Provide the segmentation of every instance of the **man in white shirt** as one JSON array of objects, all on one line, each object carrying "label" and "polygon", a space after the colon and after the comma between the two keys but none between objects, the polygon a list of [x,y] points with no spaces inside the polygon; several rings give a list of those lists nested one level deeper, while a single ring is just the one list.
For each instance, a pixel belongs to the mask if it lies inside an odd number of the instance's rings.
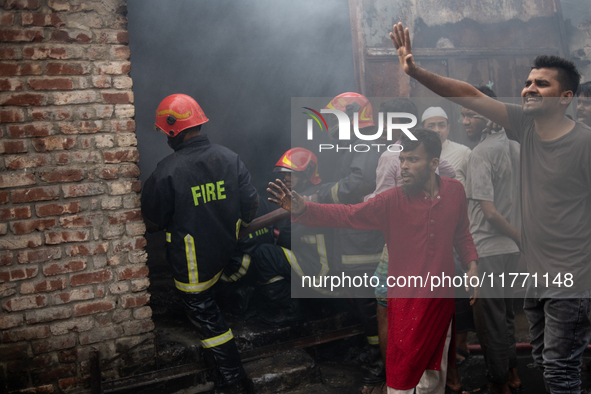
[{"label": "man in white shirt", "polygon": [[465,186],[466,173],[469,156],[471,152],[470,148],[464,145],[448,140],[448,136],[450,131],[450,126],[446,112],[440,107],[429,107],[424,112],[421,119],[424,128],[435,131],[439,136],[442,143],[442,149],[441,156],[446,158],[446,159],[456,171],[456,178]]}]

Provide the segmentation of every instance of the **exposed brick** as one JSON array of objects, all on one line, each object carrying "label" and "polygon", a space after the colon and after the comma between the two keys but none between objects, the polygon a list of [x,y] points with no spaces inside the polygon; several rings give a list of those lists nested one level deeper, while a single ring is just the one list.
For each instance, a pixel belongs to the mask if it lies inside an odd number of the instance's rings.
[{"label": "exposed brick", "polygon": [[133,310],[133,317],[137,320],[139,320],[148,319],[152,317],[152,311],[151,307],[147,306],[143,307],[137,308]]},{"label": "exposed brick", "polygon": [[16,294],[16,283],[3,283],[5,284],[0,284],[0,297],[7,297]]},{"label": "exposed brick", "polygon": [[139,222],[135,223],[127,223],[125,224],[126,230],[126,234],[133,237],[135,236],[144,235],[146,232],[146,227],[144,223],[142,222]]},{"label": "exposed brick", "polygon": [[71,7],[70,1],[66,0],[48,0],[48,6],[54,11],[70,11],[72,6]]},{"label": "exposed brick", "polygon": [[14,78],[1,78],[0,81],[0,91],[18,91],[23,90],[24,85],[22,81],[20,79]]},{"label": "exposed brick", "polygon": [[8,126],[8,131],[12,139],[13,138],[43,137],[49,136],[52,132],[52,125],[49,123],[36,122],[38,123],[32,123],[20,125],[12,125]]},{"label": "exposed brick", "polygon": [[94,302],[86,303],[82,304],[78,304],[74,306],[74,310],[75,316],[84,316],[101,312],[108,311],[114,309],[116,305],[114,301],[96,301]]},{"label": "exposed brick", "polygon": [[61,226],[65,228],[73,228],[82,227],[97,226],[102,223],[103,217],[102,213],[96,213],[94,214],[82,214],[70,216],[64,216],[59,219]]},{"label": "exposed brick", "polygon": [[0,123],[11,123],[22,122],[24,119],[24,113],[22,109],[4,109],[0,110]]},{"label": "exposed brick", "polygon": [[60,131],[64,134],[86,134],[95,133],[102,128],[102,121],[98,120],[93,121],[87,121],[73,122],[63,123],[59,125]]},{"label": "exposed brick", "polygon": [[146,251],[144,250],[136,250],[128,252],[128,256],[130,263],[135,264],[146,263],[147,261],[148,256]]},{"label": "exposed brick", "polygon": [[119,196],[115,197],[106,197],[101,200],[101,209],[104,210],[113,210],[122,208],[122,198]]},{"label": "exposed brick", "polygon": [[27,294],[32,294],[42,292],[47,292],[57,290],[63,290],[66,286],[66,277],[61,277],[59,278],[45,279],[40,281],[32,282],[27,282],[22,284],[20,289],[20,293],[24,295]]},{"label": "exposed brick", "polygon": [[111,77],[107,75],[99,75],[97,76],[93,76],[92,79],[93,86],[94,86],[98,88],[110,88],[112,84],[111,81]]},{"label": "exposed brick", "polygon": [[118,212],[109,214],[109,222],[111,225],[118,224],[124,224],[133,221],[140,221],[143,219],[141,209],[136,209],[134,210],[126,211],[122,212]]},{"label": "exposed brick", "polygon": [[54,203],[41,205],[36,205],[35,208],[37,216],[41,217],[50,216],[57,216],[65,214],[71,214],[79,212],[81,210],[80,201],[74,201],[69,203],[65,204]]},{"label": "exposed brick", "polygon": [[98,42],[105,44],[129,44],[129,35],[127,31],[105,31],[100,34],[98,38]]},{"label": "exposed brick", "polygon": [[51,331],[53,335],[65,335],[70,331],[81,332],[88,331],[94,327],[94,320],[90,317],[81,318],[75,319],[69,321],[56,323],[50,326]]},{"label": "exposed brick", "polygon": [[93,163],[100,163],[100,157],[98,152],[88,151],[77,151],[75,152],[67,152],[56,154],[56,160],[58,165],[76,164]]},{"label": "exposed brick", "polygon": [[69,335],[65,335],[54,337],[50,339],[45,340],[41,340],[32,342],[31,346],[34,354],[40,354],[52,352],[58,350],[73,348],[76,344],[76,334],[73,333]]},{"label": "exposed brick", "polygon": [[118,270],[118,280],[123,280],[139,278],[143,277],[147,277],[150,269],[146,266],[142,266],[140,267],[123,268]]},{"label": "exposed brick", "polygon": [[51,260],[56,260],[61,258],[61,252],[60,248],[55,247],[53,248],[49,248],[31,251],[18,252],[17,256],[17,260],[20,264],[35,263],[43,262]]},{"label": "exposed brick", "polygon": [[54,232],[50,231],[45,233],[45,244],[58,244],[66,242],[83,242],[89,239],[89,230],[81,230],[79,231],[70,231]]},{"label": "exposed brick", "polygon": [[53,383],[55,380],[74,376],[76,373],[76,365],[65,365],[49,371],[40,372],[38,371],[33,371],[31,374],[33,383],[36,385],[40,384]]},{"label": "exposed brick", "polygon": [[92,299],[95,297],[92,287],[88,287],[75,289],[65,292],[51,294],[52,298],[53,305],[58,305],[75,301],[87,300]]},{"label": "exposed brick", "polygon": [[48,264],[44,266],[43,271],[44,275],[51,276],[66,273],[76,272],[84,270],[86,267],[86,261],[82,260],[70,260],[72,261],[61,262]]},{"label": "exposed brick", "polygon": [[65,247],[65,254],[70,257],[79,256],[83,256],[103,254],[108,252],[109,242],[103,242],[100,243],[79,244]]},{"label": "exposed brick", "polygon": [[42,69],[40,64],[33,63],[27,62],[0,62],[0,76],[14,76],[37,75],[42,75]]},{"label": "exposed brick", "polygon": [[38,219],[22,221],[14,222],[10,222],[10,228],[14,235],[19,235],[28,234],[36,230],[41,231],[53,227],[57,225],[57,220],[54,218],[50,219]]},{"label": "exposed brick", "polygon": [[66,150],[72,148],[76,142],[76,137],[69,137],[53,136],[55,137],[36,138],[32,140],[34,148],[39,152],[43,152],[57,150]]},{"label": "exposed brick", "polygon": [[0,13],[0,25],[3,26],[12,26],[14,23],[14,17],[15,13]]},{"label": "exposed brick", "polygon": [[57,169],[49,171],[40,171],[39,176],[43,181],[51,183],[58,182],[75,182],[84,179],[84,172],[79,169]]},{"label": "exposed brick", "polygon": [[[85,387],[89,387],[91,383],[90,384],[90,379],[89,375],[84,377],[79,377],[67,378],[58,380],[58,384],[60,389],[64,391],[71,391],[75,389]],[[67,362],[65,361],[60,361],[61,362]]]},{"label": "exposed brick", "polygon": [[118,282],[111,284],[109,287],[109,292],[112,294],[119,294],[128,293],[130,290],[129,283],[127,282]]},{"label": "exposed brick", "polygon": [[29,88],[35,90],[69,90],[73,89],[73,85],[72,80],[65,78],[44,78],[42,79],[39,78],[35,79],[29,79],[28,84]]},{"label": "exposed brick", "polygon": [[[90,63],[86,62],[51,62],[46,64],[46,75],[82,75],[89,74],[91,69],[90,67]],[[65,102],[60,102],[57,104],[65,104]]]},{"label": "exposed brick", "polygon": [[2,356],[3,361],[9,361],[14,360],[25,359],[29,358],[29,343],[19,343],[17,344],[12,344],[0,345],[0,353]]},{"label": "exposed brick", "polygon": [[31,217],[31,211],[29,207],[16,207],[12,208],[8,208],[0,209],[0,220],[24,219]]},{"label": "exposed brick", "polygon": [[[0,174],[0,188],[11,188],[15,187],[22,186],[32,185],[36,183],[35,176],[30,173],[11,173],[7,174]],[[0,212],[0,219],[2,215]]]},{"label": "exposed brick", "polygon": [[48,297],[44,295],[27,295],[29,296],[18,297],[10,299],[3,303],[2,308],[5,312],[11,312],[44,307],[48,305]]},{"label": "exposed brick", "polygon": [[88,31],[80,30],[73,30],[69,31],[63,30],[56,30],[51,33],[50,40],[54,42],[77,43],[90,43],[92,34]]},{"label": "exposed brick", "polygon": [[137,292],[145,290],[149,287],[150,283],[149,278],[143,278],[141,279],[132,280],[131,282],[132,288],[131,287],[132,292]]},{"label": "exposed brick", "polygon": [[65,350],[58,353],[58,358],[60,363],[73,363],[77,361],[77,351],[76,349],[72,349],[70,350]]},{"label": "exposed brick", "polygon": [[44,94],[18,93],[4,93],[0,95],[0,105],[7,106],[35,106],[37,107],[46,105],[47,101],[47,96]]},{"label": "exposed brick", "polygon": [[28,248],[34,248],[42,245],[42,234],[26,234],[28,235],[14,236],[8,236],[6,235],[0,238],[0,250],[12,250]]},{"label": "exposed brick", "polygon": [[78,114],[79,118],[84,119],[105,118],[109,118],[112,116],[114,109],[112,105],[96,104],[91,104],[91,105],[79,107],[78,110]]},{"label": "exposed brick", "polygon": [[124,335],[137,335],[148,332],[153,331],[154,327],[154,323],[150,318],[145,320],[136,320],[127,322],[123,322],[122,325],[124,331]]},{"label": "exposed brick", "polygon": [[22,326],[24,323],[23,315],[21,314],[12,314],[8,315],[5,315],[0,317],[0,329],[4,330],[16,327]]},{"label": "exposed brick", "polygon": [[100,283],[111,280],[113,276],[112,272],[108,270],[102,270],[94,272],[86,273],[82,273],[74,274],[70,276],[70,285],[75,287],[85,285],[96,283]]},{"label": "exposed brick", "polygon": [[48,354],[37,356],[32,359],[32,363],[36,370],[37,369],[47,369],[57,364],[57,361],[54,353],[50,354]]},{"label": "exposed brick", "polygon": [[121,132],[132,132],[136,130],[136,124],[134,120],[112,120],[111,123],[111,127],[112,131]]},{"label": "exposed brick", "polygon": [[72,118],[72,110],[68,107],[52,107],[34,108],[29,110],[31,116],[34,120],[41,121],[47,120],[56,121],[66,120]]},{"label": "exposed brick", "polygon": [[0,254],[0,266],[4,266],[9,265],[12,263],[13,259],[13,254],[11,253],[3,253],[5,254]]},{"label": "exposed brick", "polygon": [[130,58],[130,50],[129,46],[125,45],[123,46],[112,46],[110,49],[110,57],[116,59],[122,60],[126,60]]},{"label": "exposed brick", "polygon": [[25,29],[2,29],[0,32],[0,42],[41,42],[43,39],[43,30]]},{"label": "exposed brick", "polygon": [[98,74],[108,74],[113,75],[128,74],[131,69],[131,63],[128,61],[113,61],[109,62],[96,62],[95,64],[98,68]]},{"label": "exposed brick", "polygon": [[[4,46],[0,47],[0,60],[15,60],[20,58],[20,54],[16,51],[14,47],[13,47]],[[117,57],[113,56],[115,57],[113,58],[119,58]]]},{"label": "exposed brick", "polygon": [[108,168],[102,168],[98,176],[102,179],[110,180],[113,179],[117,179],[119,174],[119,168],[117,167],[113,167],[109,166]]},{"label": "exposed brick", "polygon": [[12,170],[16,170],[20,169],[40,167],[49,165],[51,162],[51,156],[48,154],[32,154],[25,156],[20,155],[18,156],[7,156],[5,159],[5,164],[7,169]]},{"label": "exposed brick", "polygon": [[72,58],[81,57],[82,53],[78,48],[59,46],[25,46],[23,50],[23,55],[24,59],[39,60],[44,60],[49,59],[60,60]]},{"label": "exposed brick", "polygon": [[27,147],[24,140],[18,140],[16,141],[0,141],[0,154],[10,154],[23,153],[27,152]]},{"label": "exposed brick", "polygon": [[44,201],[58,199],[59,197],[59,187],[55,186],[49,186],[47,187],[41,187],[15,190],[11,192],[11,198],[14,203],[22,203],[36,201]]},{"label": "exposed brick", "polygon": [[96,329],[79,335],[79,341],[81,345],[86,345],[99,342],[102,342],[120,337],[123,333],[123,329],[119,326],[107,326],[107,327]]},{"label": "exposed brick", "polygon": [[139,193],[141,190],[141,181],[125,181],[123,182],[113,182],[109,184],[109,195],[120,195],[135,192]]},{"label": "exposed brick", "polygon": [[27,324],[33,324],[51,322],[57,320],[67,319],[72,316],[72,312],[71,308],[67,307],[51,307],[53,308],[40,310],[28,311],[26,312],[25,316]]},{"label": "exposed brick", "polygon": [[102,235],[104,239],[118,239],[125,234],[125,228],[123,224],[120,224],[116,225],[107,225],[103,226],[102,231]]},{"label": "exposed brick", "polygon": [[5,331],[2,336],[4,342],[17,342],[23,340],[39,339],[46,338],[50,336],[50,330],[48,326],[34,326],[20,329],[13,329],[9,331]]},{"label": "exposed brick", "polygon": [[8,226],[7,223],[1,223],[0,221],[0,235],[4,235],[7,234],[8,230]]},{"label": "exposed brick", "polygon": [[4,269],[0,269],[0,283],[14,281],[29,279],[36,276],[38,273],[38,267],[33,267],[31,268]]},{"label": "exposed brick", "polygon": [[115,106],[115,117],[118,118],[133,118],[135,115],[135,108],[133,105],[129,104],[119,104]]},{"label": "exposed brick", "polygon": [[80,90],[82,91],[77,91],[58,93],[53,93],[53,97],[55,105],[78,104],[82,104],[91,103],[97,101],[97,92],[90,90]]},{"label": "exposed brick", "polygon": [[103,156],[105,160],[105,163],[110,164],[114,164],[124,162],[139,162],[139,151],[134,148],[129,149],[123,148],[125,149],[119,149],[108,151],[103,151]]},{"label": "exposed brick", "polygon": [[114,104],[126,104],[134,102],[134,96],[132,91],[128,91],[126,92],[101,92],[102,97],[105,103]]},{"label": "exposed brick", "polygon": [[9,10],[34,10],[38,8],[39,6],[39,0],[5,0],[4,5],[4,9]]},{"label": "exposed brick", "polygon": [[131,308],[145,305],[149,302],[150,296],[149,294],[144,294],[140,295],[125,295],[121,296],[121,303],[124,308]]},{"label": "exposed brick", "polygon": [[62,19],[59,14],[51,13],[53,14],[29,13],[21,13],[21,26],[29,26],[48,27],[46,26],[55,27],[59,27],[64,25],[65,23]]},{"label": "exposed brick", "polygon": [[8,191],[0,191],[0,204],[5,204],[9,202],[9,197],[10,195]]},{"label": "exposed brick", "polygon": [[86,196],[98,195],[104,193],[104,189],[103,185],[96,183],[87,183],[83,184],[71,185],[66,185],[62,186],[62,190],[66,198]]},{"label": "exposed brick", "polygon": [[133,79],[127,76],[119,76],[113,78],[113,87],[117,89],[132,89],[133,85]]},{"label": "exposed brick", "polygon": [[113,242],[113,250],[116,254],[121,251],[128,251],[137,250],[145,248],[146,244],[145,238],[141,237],[137,237],[131,240],[118,240]]}]

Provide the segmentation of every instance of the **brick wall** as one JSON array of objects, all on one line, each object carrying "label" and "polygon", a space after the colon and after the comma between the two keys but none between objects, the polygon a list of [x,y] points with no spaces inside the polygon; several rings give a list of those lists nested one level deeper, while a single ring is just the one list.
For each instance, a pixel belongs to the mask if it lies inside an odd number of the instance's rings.
[{"label": "brick wall", "polygon": [[[0,392],[35,387],[41,392],[57,392],[87,385],[89,350],[98,349],[103,360],[109,358],[151,335],[153,326],[149,301],[144,231],[139,202],[140,187],[131,78],[125,0],[0,0],[0,204]],[[117,376],[115,364],[105,377]]]}]

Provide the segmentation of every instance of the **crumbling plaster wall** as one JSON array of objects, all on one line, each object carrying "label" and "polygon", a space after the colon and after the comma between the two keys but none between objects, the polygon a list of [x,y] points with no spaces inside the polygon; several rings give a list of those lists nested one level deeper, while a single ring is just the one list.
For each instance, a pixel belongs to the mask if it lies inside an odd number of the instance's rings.
[{"label": "crumbling plaster wall", "polygon": [[[31,392],[56,392],[88,386],[89,350],[98,349],[102,360],[108,359],[152,335],[153,325],[149,300],[144,232],[139,197],[140,186],[131,77],[125,0],[0,0],[0,331],[0,392],[35,388]],[[105,366],[104,378],[117,377],[116,364]]]}]

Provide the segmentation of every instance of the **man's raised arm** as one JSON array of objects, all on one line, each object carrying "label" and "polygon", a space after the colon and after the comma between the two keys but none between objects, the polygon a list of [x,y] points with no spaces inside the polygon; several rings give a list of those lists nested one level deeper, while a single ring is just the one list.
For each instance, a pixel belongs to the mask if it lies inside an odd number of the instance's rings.
[{"label": "man's raised arm", "polygon": [[485,95],[468,83],[450,78],[437,75],[422,68],[416,65],[411,48],[410,34],[407,27],[405,30],[401,22],[393,26],[393,31],[389,34],[394,46],[397,50],[400,62],[404,72],[435,93],[467,108],[471,109],[498,124],[502,125],[503,127],[510,128],[510,123],[507,111],[504,104]]}]

